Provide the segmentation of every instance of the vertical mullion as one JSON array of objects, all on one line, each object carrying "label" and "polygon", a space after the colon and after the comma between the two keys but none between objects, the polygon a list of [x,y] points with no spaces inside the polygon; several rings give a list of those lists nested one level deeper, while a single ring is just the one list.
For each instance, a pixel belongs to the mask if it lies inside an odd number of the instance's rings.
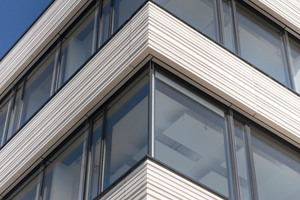
[{"label": "vertical mullion", "polygon": [[103,190],[104,181],[105,163],[105,152],[106,142],[105,138],[106,134],[106,130],[107,112],[107,106],[108,105],[104,106],[103,116],[102,123],[102,132],[100,140],[101,142],[100,146],[101,150],[100,148],[99,170],[100,170],[99,174],[100,176],[98,180],[98,189],[97,193],[100,194]]},{"label": "vertical mullion", "polygon": [[233,19],[233,27],[234,31],[232,32],[234,32],[235,46],[237,55],[241,55],[240,42],[238,31],[238,26],[237,17],[235,0],[231,0],[231,4]]},{"label": "vertical mullion", "polygon": [[59,72],[58,65],[59,65],[60,47],[58,46],[59,47],[55,46],[57,47],[53,47],[58,49],[55,50],[55,57],[54,66],[52,78],[51,89],[50,93],[50,97],[54,95],[57,90],[58,75],[57,75]]},{"label": "vertical mullion", "polygon": [[42,170],[41,176],[42,176],[41,180],[40,189],[39,200],[42,200],[46,198],[43,198],[44,192],[44,186],[45,182],[44,184],[45,179],[46,167],[46,162],[47,161],[43,160],[41,166],[42,164],[41,169],[42,167],[41,172]]},{"label": "vertical mullion", "polygon": [[114,0],[110,0],[110,14],[109,18],[110,16],[109,23],[109,34],[108,32],[109,38],[110,38],[113,33],[114,19],[114,13],[115,15],[114,10]]},{"label": "vertical mullion", "polygon": [[98,50],[101,46],[102,36],[103,38],[102,34],[103,24],[103,1],[105,0],[100,0],[100,3],[97,5],[99,6],[98,10],[99,14],[97,18],[98,19],[98,23],[97,23],[98,25],[97,30],[98,31],[97,38],[97,48]]},{"label": "vertical mullion", "polygon": [[222,0],[217,0],[217,10],[218,26],[220,44],[224,45],[225,46],[224,28],[224,23],[223,21],[224,17],[222,4]]},{"label": "vertical mullion", "polygon": [[232,173],[230,178],[232,178],[232,190],[231,190],[233,194],[232,197],[237,200],[241,199],[239,189],[239,180],[238,175],[237,160],[235,152],[235,140],[234,127],[233,116],[233,112],[230,108],[226,116],[228,125],[228,142],[227,142],[229,145],[229,155],[231,163],[230,168]]},{"label": "vertical mullion", "polygon": [[255,173],[254,160],[253,155],[253,151],[251,139],[251,135],[249,123],[248,122],[245,126],[245,143],[247,155],[247,158],[246,158],[248,162],[250,182],[251,188],[251,194],[254,199],[258,199],[257,186],[256,178]]},{"label": "vertical mullion", "polygon": [[85,170],[85,176],[84,180],[85,180],[83,188],[83,197],[86,199],[88,199],[89,191],[91,176],[92,166],[91,161],[92,155],[91,157],[92,151],[91,153],[92,145],[92,135],[93,131],[92,120],[91,120],[87,123],[88,125],[88,132],[86,153]]},{"label": "vertical mullion", "polygon": [[283,36],[284,53],[285,57],[287,66],[287,74],[290,86],[295,92],[296,88],[293,78],[292,71],[293,70],[292,67],[292,62],[290,56],[291,55],[289,42],[288,38],[288,34],[286,30],[283,30],[282,38]]},{"label": "vertical mullion", "polygon": [[16,87],[15,89],[14,87],[12,91],[13,95],[8,95],[9,99],[8,102],[8,106],[7,111],[6,118],[3,130],[3,135],[0,142],[0,147],[4,145],[6,143],[8,131],[9,131],[10,122],[11,114],[14,104],[14,100],[16,91]]},{"label": "vertical mullion", "polygon": [[149,127],[148,135],[149,143],[149,156],[154,157],[154,102],[154,93],[155,87],[154,82],[155,78],[154,73],[154,65],[153,61],[150,61],[149,64],[149,102],[149,108],[148,106],[149,112],[149,121],[148,119]]}]

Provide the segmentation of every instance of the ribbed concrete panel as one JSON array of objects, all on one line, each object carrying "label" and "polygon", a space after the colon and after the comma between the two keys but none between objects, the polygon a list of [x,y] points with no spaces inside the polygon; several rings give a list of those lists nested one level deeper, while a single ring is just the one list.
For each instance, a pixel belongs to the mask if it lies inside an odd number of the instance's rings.
[{"label": "ribbed concrete panel", "polygon": [[256,114],[255,105],[255,99],[252,78],[252,74],[253,68],[241,60],[212,41],[181,22],[174,17],[152,4],[151,6],[150,13],[149,45],[154,50],[153,54],[157,57],[161,58],[175,68],[211,90],[226,99],[233,104],[243,108],[252,115]]},{"label": "ribbed concrete panel", "polygon": [[271,130],[274,129],[293,141],[300,144],[300,120],[299,113],[300,105],[300,98],[286,88],[235,56],[218,45],[156,6],[151,3],[149,22],[150,26],[149,31],[149,44],[153,51],[152,54],[176,69],[212,91],[232,104],[233,107],[241,110],[254,118]]},{"label": "ribbed concrete panel", "polygon": [[120,182],[110,190],[104,195],[99,199],[103,200],[114,200],[135,199],[145,199],[147,195],[147,162],[144,162]]},{"label": "ribbed concrete panel", "polygon": [[152,161],[147,160],[147,173],[148,177],[147,180],[149,192],[148,193],[152,196],[159,199],[171,199],[169,200],[179,199],[210,200],[216,199],[221,200],[222,198],[214,194],[186,179],[157,164]]},{"label": "ribbed concrete panel", "polygon": [[201,200],[221,200],[222,198],[210,192],[196,184],[180,176],[169,170],[150,160],[148,160],[143,163],[136,169],[130,173],[127,177],[115,186],[107,193],[99,199],[112,199],[116,200],[131,199],[165,199],[174,200],[178,199]]},{"label": "ribbed concrete panel", "polygon": [[[84,117],[86,113],[110,92],[129,72],[133,70],[129,62],[139,62],[139,52],[146,52],[147,42],[147,25],[141,23],[145,23],[148,21],[142,18],[148,17],[144,12],[148,13],[147,8],[141,10],[141,14],[134,17],[135,21],[140,23],[129,23],[76,75],[44,108],[24,127],[19,132],[1,151],[0,164],[0,194],[19,176],[33,163],[40,157],[79,120]],[[139,33],[133,30],[140,28]],[[129,47],[135,47],[134,49]]]},{"label": "ribbed concrete panel", "polygon": [[[299,114],[300,104],[300,98],[284,87],[261,73],[251,66],[237,57],[153,4],[149,2],[112,40],[93,57],[79,73],[57,94],[51,100],[8,144],[3,147],[0,156],[0,194],[11,184],[31,165],[37,160],[72,127],[90,111],[99,101],[103,100],[110,91],[146,56],[150,53],[205,87],[229,105],[240,109],[271,127],[300,144],[299,128],[300,124]],[[152,192],[158,190],[156,180],[158,172],[154,168],[149,174],[150,180],[146,198],[156,198],[173,196],[168,191]],[[189,191],[192,199],[197,192]],[[160,177],[167,183],[169,178]]]},{"label": "ribbed concrete panel", "polygon": [[250,0],[250,2],[258,6],[285,24],[299,34],[300,34],[300,1],[298,0]]},{"label": "ribbed concrete panel", "polygon": [[[258,119],[267,124],[279,132],[286,133],[292,140],[299,141],[300,135],[300,98],[295,93],[289,92],[285,88],[278,84],[274,84],[274,81],[264,77],[266,76],[258,71],[254,71],[254,80],[255,95],[257,107],[257,112],[254,117]],[[292,132],[294,134],[288,134]]]},{"label": "ribbed concrete panel", "polygon": [[23,37],[19,41],[10,51],[3,59],[0,64],[0,95],[14,80],[30,63],[41,51],[59,32],[64,26],[79,10],[88,0],[56,0],[46,12],[39,19]]}]

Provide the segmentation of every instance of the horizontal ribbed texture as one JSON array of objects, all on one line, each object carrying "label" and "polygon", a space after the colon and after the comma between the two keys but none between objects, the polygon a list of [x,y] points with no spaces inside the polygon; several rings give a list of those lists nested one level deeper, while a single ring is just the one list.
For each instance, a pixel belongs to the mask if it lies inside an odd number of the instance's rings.
[{"label": "horizontal ribbed texture", "polygon": [[150,4],[149,31],[149,44],[153,51],[152,54],[159,58],[179,71],[193,79],[230,103],[233,107],[241,110],[254,118],[273,131],[277,131],[296,143],[300,144],[300,98],[298,96],[234,55],[224,49],[196,31],[154,5]]},{"label": "horizontal ribbed texture", "polygon": [[298,0],[250,0],[250,1],[269,13],[270,14],[285,24],[299,34],[300,34],[300,1]]},{"label": "horizontal ribbed texture", "polygon": [[148,160],[143,163],[136,169],[129,174],[128,176],[115,186],[107,193],[99,199],[108,200],[113,199],[113,200],[136,199],[151,199],[162,200],[160,199],[169,200],[185,199],[192,200],[221,200],[221,198],[208,191],[207,190],[180,176],[150,160]]},{"label": "horizontal ribbed texture", "polygon": [[3,59],[0,64],[0,95],[16,78],[31,62],[59,32],[64,26],[80,9],[88,0],[56,0],[44,14],[38,20],[30,29],[18,42],[9,52]]},{"label": "horizontal ribbed texture", "polygon": [[[41,109],[30,122],[26,124],[12,140],[1,149],[0,160],[0,194],[4,191],[31,165],[35,162],[73,126],[81,119],[121,81],[127,75],[136,67],[138,63],[150,53],[205,87],[215,95],[223,99],[228,106],[236,107],[268,127],[274,129],[288,138],[300,143],[300,98],[296,95],[234,55],[161,9],[152,3],[148,3],[145,7],[122,28],[86,65],[77,75],[52,98],[50,102]],[[150,192],[157,190],[155,180],[151,178],[153,172],[149,173],[149,185],[148,198],[159,198]],[[158,193],[163,197],[170,195],[168,191],[162,191]]]}]

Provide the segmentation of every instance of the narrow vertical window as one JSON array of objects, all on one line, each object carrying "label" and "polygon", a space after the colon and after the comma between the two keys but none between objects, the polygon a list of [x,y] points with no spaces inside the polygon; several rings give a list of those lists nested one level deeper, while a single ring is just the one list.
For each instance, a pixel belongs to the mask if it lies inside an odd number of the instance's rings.
[{"label": "narrow vertical window", "polygon": [[224,42],[224,46],[230,50],[234,52],[236,52],[236,48],[235,45],[236,41],[235,40],[233,16],[231,1],[229,0],[223,0],[222,3],[223,14],[223,18]]},{"label": "narrow vertical window", "polygon": [[99,35],[100,33],[99,40],[99,44],[98,46],[100,47],[107,41],[110,36],[110,25],[111,7],[111,0],[104,0],[102,3],[101,15],[100,20],[100,28]]},{"label": "narrow vertical window", "polygon": [[245,132],[245,128],[243,124],[236,120],[234,122],[234,132],[235,152],[233,152],[237,155],[235,155],[237,163],[237,169],[239,188],[240,196],[242,200],[251,200],[251,192],[250,179],[248,158],[247,151]]},{"label": "narrow vertical window", "polygon": [[99,194],[101,185],[102,185],[101,180],[101,172],[103,169],[101,165],[102,163],[101,161],[103,152],[101,152],[102,148],[102,143],[103,143],[102,139],[103,131],[103,117],[101,112],[99,117],[98,117],[93,121],[92,136],[91,155],[90,160],[91,164],[89,186],[89,192],[88,199],[92,200],[93,199]]},{"label": "narrow vertical window", "polygon": [[188,88],[183,85],[179,84],[168,77],[157,72],[156,74],[155,87],[155,133],[154,154],[156,158],[170,167],[182,173],[186,176],[229,198],[229,182],[230,182],[228,162],[226,158],[227,146],[225,139],[227,132],[224,110],[206,99],[201,97]]},{"label": "narrow vertical window", "polygon": [[10,95],[5,99],[4,100],[2,104],[0,104],[0,147],[3,146],[6,141],[6,133],[8,128],[9,118],[9,109],[11,102],[11,95]]},{"label": "narrow vertical window", "polygon": [[289,35],[289,56],[291,67],[291,72],[292,78],[296,92],[300,93],[300,40],[293,37],[294,36]]},{"label": "narrow vertical window", "polygon": [[109,104],[107,114],[105,143],[106,145],[105,164],[104,185],[103,189],[105,189],[113,183],[148,154],[148,104],[149,82],[148,74],[144,74],[133,82],[130,86],[126,87],[122,92],[114,101]]}]

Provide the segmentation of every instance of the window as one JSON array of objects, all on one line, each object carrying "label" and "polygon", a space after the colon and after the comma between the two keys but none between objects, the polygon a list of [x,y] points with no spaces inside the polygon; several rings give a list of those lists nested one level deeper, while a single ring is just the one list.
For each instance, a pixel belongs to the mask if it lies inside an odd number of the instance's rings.
[{"label": "window", "polygon": [[148,154],[148,109],[149,75],[144,75],[140,78],[139,78],[123,91],[114,101],[109,104],[107,111],[106,136],[105,134],[106,141],[106,145],[104,183],[104,190],[123,175],[127,171],[140,161],[144,156]]},{"label": "window", "polygon": [[190,0],[186,1],[176,0],[168,0],[170,1],[162,0],[155,0],[158,4],[175,15],[195,28],[216,41],[219,41],[218,23],[217,18],[217,4],[216,0]]},{"label": "window", "polygon": [[155,83],[155,142],[154,146],[155,152],[154,157],[162,162],[187,176],[192,179],[210,188],[227,197],[230,195],[229,176],[229,162],[226,157],[227,147],[226,140],[227,131],[226,127],[225,114],[222,108],[215,105],[206,99],[201,97],[193,91],[161,74],[157,72]]}]

